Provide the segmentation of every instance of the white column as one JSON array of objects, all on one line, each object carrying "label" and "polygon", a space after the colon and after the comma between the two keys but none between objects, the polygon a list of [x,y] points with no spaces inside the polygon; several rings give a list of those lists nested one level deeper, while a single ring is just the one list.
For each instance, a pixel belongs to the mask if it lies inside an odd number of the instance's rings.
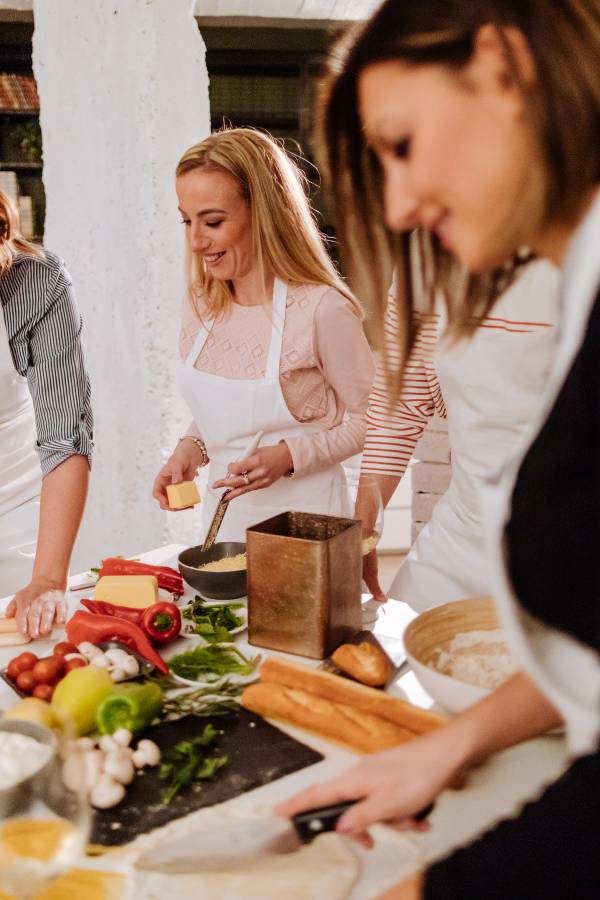
[{"label": "white column", "polygon": [[84,318],[84,340],[92,381],[96,444],[91,492],[71,571],[78,571],[111,554],[129,555],[176,540],[196,543],[199,512],[162,513],[151,496],[152,482],[191,418],[177,391],[178,340],[183,282],[184,238],[174,188],[174,168],[184,150],[210,133],[208,86],[204,45],[193,16],[193,0],[34,0],[34,69],[41,101],[41,122],[44,146],[44,181],[47,198],[45,245],[66,260]]}]

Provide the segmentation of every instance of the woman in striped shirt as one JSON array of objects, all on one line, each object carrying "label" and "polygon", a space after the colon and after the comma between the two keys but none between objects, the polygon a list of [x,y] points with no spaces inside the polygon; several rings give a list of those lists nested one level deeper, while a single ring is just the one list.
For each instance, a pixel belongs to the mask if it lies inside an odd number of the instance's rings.
[{"label": "woman in striped shirt", "polygon": [[92,420],[89,379],[85,364],[81,340],[81,318],[77,308],[69,275],[59,257],[26,242],[18,231],[18,213],[11,200],[0,191],[0,297],[3,311],[0,317],[0,597],[15,594],[6,611],[7,617],[15,616],[20,634],[35,637],[48,631],[55,617],[57,625],[65,622],[67,609],[65,598],[70,558],[86,501],[92,450]]},{"label": "woman in striped shirt", "polygon": [[[391,409],[383,364],[379,365],[367,413],[368,427],[361,471],[374,477],[379,483],[385,506],[390,501],[429,419],[435,413],[447,419],[453,481],[436,506],[431,520],[422,530],[391,584],[388,596],[407,603],[417,611],[463,598],[489,595],[491,590],[484,538],[484,522],[479,497],[481,485],[498,474],[514,450],[539,405],[555,353],[558,269],[546,261],[527,263],[511,286],[502,294],[471,340],[454,347],[443,340],[446,315],[442,302],[431,315],[414,315],[419,333],[405,369],[401,394]],[[400,365],[398,307],[393,287],[389,300],[385,326],[387,358],[396,369]],[[376,600],[386,600],[378,581],[376,551],[364,558],[364,579]]]}]

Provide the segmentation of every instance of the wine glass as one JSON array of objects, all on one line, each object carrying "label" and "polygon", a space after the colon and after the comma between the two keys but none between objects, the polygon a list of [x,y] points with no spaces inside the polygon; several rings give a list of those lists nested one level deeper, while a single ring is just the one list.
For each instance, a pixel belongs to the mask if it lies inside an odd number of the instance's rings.
[{"label": "wine glass", "polygon": [[382,536],[384,523],[384,510],[379,485],[373,476],[350,473],[343,478],[333,479],[331,489],[329,507],[329,515],[360,519],[362,523],[362,552],[363,556],[375,549]]},{"label": "wine glass", "polygon": [[2,724],[2,730],[24,734],[52,747],[52,756],[38,771],[15,786],[0,791],[0,890],[24,900],[28,900],[61,876],[84,855],[91,824],[91,811],[85,798],[67,789],[61,777],[61,766],[56,747],[56,740],[48,728],[30,722],[9,720]]}]

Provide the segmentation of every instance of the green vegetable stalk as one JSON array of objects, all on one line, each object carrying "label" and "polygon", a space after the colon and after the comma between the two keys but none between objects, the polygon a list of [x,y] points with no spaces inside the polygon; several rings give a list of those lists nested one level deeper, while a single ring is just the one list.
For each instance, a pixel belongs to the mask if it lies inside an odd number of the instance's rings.
[{"label": "green vegetable stalk", "polygon": [[218,645],[210,644],[175,656],[169,663],[169,667],[174,674],[189,680],[197,680],[201,679],[207,682],[218,680],[222,676],[228,674],[236,674],[242,676],[246,676],[252,673],[260,660],[260,655],[250,658],[245,657],[236,647],[226,647]]},{"label": "green vegetable stalk", "polygon": [[159,715],[163,704],[163,693],[160,687],[153,681],[142,683],[129,682],[115,685],[113,691],[102,703],[98,709],[96,719],[99,731],[103,734],[112,734],[121,727],[135,734],[143,730]]}]

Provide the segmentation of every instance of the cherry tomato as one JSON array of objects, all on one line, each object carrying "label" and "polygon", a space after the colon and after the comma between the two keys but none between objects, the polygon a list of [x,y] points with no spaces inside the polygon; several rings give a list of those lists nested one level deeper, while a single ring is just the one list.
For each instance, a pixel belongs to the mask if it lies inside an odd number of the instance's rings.
[{"label": "cherry tomato", "polygon": [[16,680],[17,686],[28,694],[31,694],[37,683],[32,671],[24,671],[19,674]]},{"label": "cherry tomato", "polygon": [[15,680],[22,671],[17,658],[15,658],[8,663],[7,670],[7,674],[11,679]]},{"label": "cherry tomato", "polygon": [[84,667],[88,664],[84,659],[80,658],[74,658],[66,661],[65,669],[66,673],[67,673],[77,668]]},{"label": "cherry tomato", "polygon": [[33,668],[32,673],[37,683],[44,684],[49,684],[59,675],[64,671],[65,664],[63,658],[53,656],[39,660]]},{"label": "cherry tomato", "polygon": [[50,701],[54,691],[54,687],[48,684],[37,684],[34,688],[32,693],[33,697],[47,702]]},{"label": "cherry tomato", "polygon": [[19,672],[30,671],[38,661],[38,657],[32,652],[23,652],[12,661],[19,667]]},{"label": "cherry tomato", "polygon": [[53,655],[63,657],[68,654],[73,653],[77,653],[78,649],[75,645],[69,642],[60,642],[55,645],[53,652]]}]

